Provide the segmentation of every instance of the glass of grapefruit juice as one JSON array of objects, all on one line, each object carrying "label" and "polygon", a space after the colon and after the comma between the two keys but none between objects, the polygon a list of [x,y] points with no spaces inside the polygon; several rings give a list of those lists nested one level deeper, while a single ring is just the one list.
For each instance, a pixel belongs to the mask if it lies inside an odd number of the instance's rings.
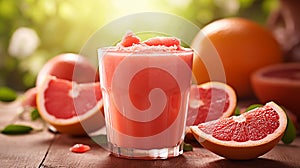
[{"label": "glass of grapefruit juice", "polygon": [[[178,39],[173,38],[154,38],[145,42],[137,42],[129,45],[123,38],[123,41],[115,47],[102,48],[98,49],[100,78],[104,104],[104,108],[108,143],[108,148],[113,155],[120,157],[138,159],[164,159],[179,156],[183,151],[183,141],[185,133],[185,127],[187,111],[189,92],[191,84],[192,71],[191,70],[193,58],[193,50],[181,47],[178,43],[173,43]],[[166,41],[172,41],[165,45]],[[159,39],[161,42],[155,43]]]}]

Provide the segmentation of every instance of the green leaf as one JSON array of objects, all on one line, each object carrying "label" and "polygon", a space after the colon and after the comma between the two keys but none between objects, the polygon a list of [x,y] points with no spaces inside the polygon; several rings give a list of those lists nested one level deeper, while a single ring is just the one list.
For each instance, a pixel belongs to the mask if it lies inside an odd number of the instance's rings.
[{"label": "green leaf", "polygon": [[35,109],[31,111],[31,120],[34,121],[38,119],[39,117],[40,119],[40,115],[37,109]]},{"label": "green leaf", "polygon": [[295,126],[291,119],[287,116],[287,126],[283,136],[281,139],[284,144],[289,144],[293,142],[296,137],[297,134]]},{"label": "green leaf", "polygon": [[29,126],[24,125],[10,124],[12,125],[7,125],[1,132],[1,133],[6,134],[15,135],[20,134],[24,134],[28,133],[33,130],[33,128]]},{"label": "green leaf", "polygon": [[14,101],[17,97],[17,93],[13,90],[8,87],[3,86],[5,87],[0,87],[0,101],[6,102],[10,102]]},{"label": "green leaf", "polygon": [[193,151],[193,146],[190,144],[184,143],[183,146],[183,150],[186,151]]},{"label": "green leaf", "polygon": [[234,110],[234,115],[237,116],[238,116],[242,113],[240,113],[240,108],[236,107],[235,112]]},{"label": "green leaf", "polygon": [[256,108],[264,106],[261,104],[254,104],[250,105],[250,106],[246,108],[245,112],[247,112]]}]

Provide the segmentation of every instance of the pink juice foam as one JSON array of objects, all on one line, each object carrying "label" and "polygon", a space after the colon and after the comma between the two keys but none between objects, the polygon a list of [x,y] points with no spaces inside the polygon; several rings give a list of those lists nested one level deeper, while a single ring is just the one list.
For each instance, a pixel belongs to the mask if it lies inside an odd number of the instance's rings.
[{"label": "pink juice foam", "polygon": [[172,147],[182,143],[184,137],[185,123],[187,104],[191,81],[191,72],[193,53],[192,49],[186,49],[180,46],[180,41],[172,37],[162,37],[149,39],[145,42],[141,42],[138,37],[128,33],[117,46],[108,48],[103,51],[102,66],[100,70],[102,76],[101,80],[104,101],[106,124],[107,124],[108,140],[110,143],[119,147],[141,149],[158,149]]}]

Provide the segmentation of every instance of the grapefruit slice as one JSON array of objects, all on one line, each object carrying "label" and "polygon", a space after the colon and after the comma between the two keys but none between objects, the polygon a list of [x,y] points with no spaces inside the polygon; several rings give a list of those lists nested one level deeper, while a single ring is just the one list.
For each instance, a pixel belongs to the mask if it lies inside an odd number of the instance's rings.
[{"label": "grapefruit slice", "polygon": [[81,135],[85,134],[90,133],[99,129],[104,125],[104,119],[101,109],[103,105],[102,100],[102,96],[99,82],[93,83],[85,83],[79,84],[73,81],[66,80],[57,78],[53,76],[47,76],[44,83],[40,86],[37,95],[37,107],[40,114],[43,119],[59,131],[59,132],[68,134],[77,135]]},{"label": "grapefruit slice", "polygon": [[234,116],[227,118],[220,119],[200,124],[197,126],[192,126],[191,130],[193,134],[197,140],[202,146],[215,153],[221,156],[229,159],[240,160],[246,160],[255,158],[260,156],[264,154],[273,148],[280,140],[283,135],[287,125],[287,118],[285,113],[278,105],[273,102],[270,102],[262,107],[256,108],[248,112],[244,113],[239,116]]},{"label": "grapefruit slice", "polygon": [[234,112],[236,105],[237,98],[234,90],[230,86],[225,83],[217,82],[209,82],[199,85],[195,85],[191,87],[189,103],[187,118],[187,126],[197,125],[201,123],[231,116]]}]

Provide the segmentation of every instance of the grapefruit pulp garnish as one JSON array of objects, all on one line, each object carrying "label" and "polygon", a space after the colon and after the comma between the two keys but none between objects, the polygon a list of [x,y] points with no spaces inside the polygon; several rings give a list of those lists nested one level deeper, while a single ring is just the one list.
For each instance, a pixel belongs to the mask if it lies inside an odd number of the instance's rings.
[{"label": "grapefruit pulp garnish", "polygon": [[151,38],[143,42],[145,44],[149,46],[167,46],[165,47],[175,46],[179,48],[180,48],[180,40],[174,37],[153,37],[155,38]]},{"label": "grapefruit pulp garnish", "polygon": [[82,144],[76,144],[74,145],[70,148],[68,149],[72,152],[77,153],[84,153],[90,150],[92,148],[88,145]]},{"label": "grapefruit pulp garnish", "polygon": [[222,118],[228,117],[232,115],[235,109],[237,100],[235,91],[230,86],[225,83],[219,82],[208,82],[200,85],[196,85],[191,87],[189,104],[188,110],[187,121],[187,126],[196,125],[205,122]]},{"label": "grapefruit pulp garnish", "polygon": [[145,41],[141,42],[140,38],[137,36],[132,32],[128,32],[123,38],[121,42],[119,43],[124,47],[130,47],[134,45],[135,44],[144,44],[148,46],[164,46],[168,47],[175,46],[178,48],[176,49],[181,49],[180,44],[180,40],[174,37],[156,37],[150,38]]},{"label": "grapefruit pulp garnish", "polygon": [[140,42],[140,38],[136,36],[136,35],[131,32],[128,32],[123,38],[121,42],[119,43],[124,47],[129,47],[134,45],[135,44],[139,44]]},{"label": "grapefruit pulp garnish", "polygon": [[60,132],[70,134],[76,135],[80,135],[95,131],[104,125],[104,119],[103,115],[100,110],[103,105],[102,100],[102,96],[99,82],[91,83],[85,83],[79,84],[75,82],[57,78],[53,76],[48,76],[43,84],[39,88],[37,95],[37,104],[38,110],[44,120],[46,121]]},{"label": "grapefruit pulp garnish", "polygon": [[200,124],[197,126],[192,126],[191,130],[193,134],[197,140],[202,146],[215,153],[221,156],[229,159],[242,160],[252,159],[264,154],[273,148],[280,140],[286,128],[287,124],[287,118],[285,113],[278,105],[273,102],[270,102],[262,107],[256,108],[248,112],[244,113],[239,116],[234,116],[227,118],[220,119]]}]

